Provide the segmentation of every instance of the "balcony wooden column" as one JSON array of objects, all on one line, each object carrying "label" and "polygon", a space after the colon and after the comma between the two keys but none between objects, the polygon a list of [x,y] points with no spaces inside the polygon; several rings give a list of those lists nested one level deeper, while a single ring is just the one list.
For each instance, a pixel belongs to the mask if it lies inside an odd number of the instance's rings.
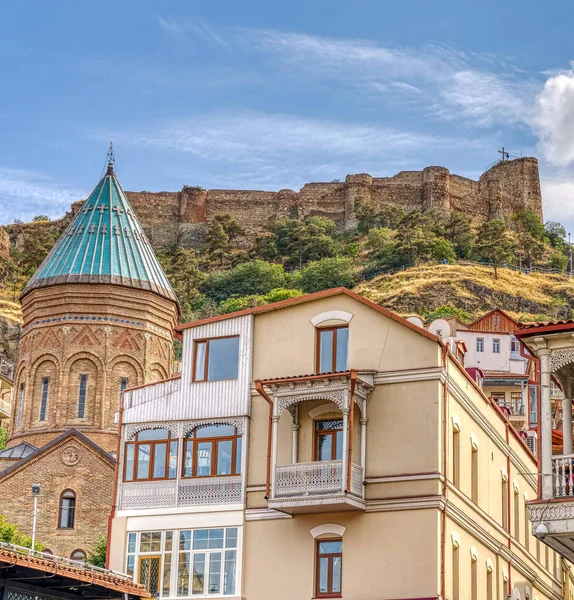
[{"label": "balcony wooden column", "polygon": [[563,401],[563,454],[572,454],[572,403],[573,381],[573,377],[567,377],[565,389],[565,397]]},{"label": "balcony wooden column", "polygon": [[551,349],[540,349],[539,354],[540,361],[541,395],[540,428],[541,438],[540,442],[541,462],[542,488],[542,499],[551,499],[553,494],[552,475],[552,419],[551,396],[551,380],[550,363]]},{"label": "balcony wooden column", "polygon": [[300,423],[299,422],[299,405],[295,405],[293,416],[292,431],[292,463],[295,464],[298,462],[298,443]]},{"label": "balcony wooden column", "polygon": [[272,417],[272,427],[271,446],[272,450],[271,457],[271,494],[272,498],[275,495],[276,483],[277,450],[278,440],[278,424],[280,417],[277,413],[277,405],[274,401],[274,408],[273,406],[274,413]]},{"label": "balcony wooden column", "polygon": [[342,409],[343,419],[343,429],[342,452],[342,493],[344,493],[346,489],[347,483],[348,463],[347,456],[348,458],[349,438],[349,407]]}]

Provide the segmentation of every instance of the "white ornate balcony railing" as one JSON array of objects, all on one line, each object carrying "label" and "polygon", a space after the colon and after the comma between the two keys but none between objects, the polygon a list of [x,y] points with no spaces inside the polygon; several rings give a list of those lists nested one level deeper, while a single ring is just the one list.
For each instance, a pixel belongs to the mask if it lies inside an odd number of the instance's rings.
[{"label": "white ornate balcony railing", "polygon": [[178,487],[178,481],[122,482],[120,505],[121,509],[166,508],[185,506],[242,503],[242,476],[200,478],[181,480]]},{"label": "white ornate balcony railing", "polygon": [[[273,498],[282,498],[296,496],[339,494],[343,493],[342,468],[342,460],[324,461],[277,466],[275,473],[275,487],[273,491]],[[362,467],[353,464],[351,475],[351,494],[362,497],[363,484]]]},{"label": "white ornate balcony railing", "polygon": [[574,454],[569,455],[556,455],[552,456],[552,462],[553,468],[552,472],[553,478],[553,498],[570,497],[574,498]]},{"label": "white ornate balcony railing", "polygon": [[229,477],[213,477],[202,479],[196,479],[182,480],[179,487],[178,502],[179,507],[180,506],[219,504],[238,503],[242,503],[242,480],[241,476],[233,476]]}]

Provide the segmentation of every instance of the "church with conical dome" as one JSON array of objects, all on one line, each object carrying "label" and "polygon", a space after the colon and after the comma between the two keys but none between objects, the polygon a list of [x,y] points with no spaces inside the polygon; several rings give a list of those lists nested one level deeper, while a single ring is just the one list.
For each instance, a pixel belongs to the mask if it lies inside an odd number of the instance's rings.
[{"label": "church with conical dome", "polygon": [[93,546],[97,535],[104,533],[112,502],[117,429],[116,417],[122,390],[171,377],[173,370],[173,330],[178,318],[177,299],[116,177],[113,155],[110,151],[105,174],[26,286],[21,295],[23,323],[15,381],[9,440],[6,449],[0,453],[0,494],[3,499],[2,512],[26,533],[31,531],[31,483],[39,483],[37,540],[55,554],[79,558]]}]

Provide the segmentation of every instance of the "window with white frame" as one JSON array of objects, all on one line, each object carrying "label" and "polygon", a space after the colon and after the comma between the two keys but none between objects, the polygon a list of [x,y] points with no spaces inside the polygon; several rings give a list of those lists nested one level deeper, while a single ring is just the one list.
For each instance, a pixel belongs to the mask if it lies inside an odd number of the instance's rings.
[{"label": "window with white frame", "polygon": [[519,341],[515,338],[511,337],[511,352],[516,353],[518,353],[520,350],[520,346]]},{"label": "window with white frame", "polygon": [[237,527],[128,533],[126,572],[148,588],[152,596],[164,598],[197,598],[215,596],[236,596],[238,555],[238,527]]},{"label": "window with white frame", "polygon": [[476,341],[476,351],[479,352],[484,352],[484,338],[477,338]]},{"label": "window with white frame", "polygon": [[496,338],[494,339],[493,340],[493,353],[500,353],[500,339]]}]

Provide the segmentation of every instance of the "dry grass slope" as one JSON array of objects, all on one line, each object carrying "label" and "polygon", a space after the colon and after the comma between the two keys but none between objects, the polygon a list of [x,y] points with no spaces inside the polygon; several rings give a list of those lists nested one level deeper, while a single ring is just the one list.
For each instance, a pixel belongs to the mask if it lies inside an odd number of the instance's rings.
[{"label": "dry grass slope", "polygon": [[410,269],[391,275],[384,275],[358,285],[355,291],[375,302],[403,315],[428,313],[441,306],[452,305],[477,317],[494,308],[501,308],[522,321],[557,318],[571,318],[574,304],[574,277],[571,281],[567,276],[536,273],[526,274],[507,269],[499,269],[499,277],[496,281],[491,268],[477,266],[443,265],[430,265]]}]

